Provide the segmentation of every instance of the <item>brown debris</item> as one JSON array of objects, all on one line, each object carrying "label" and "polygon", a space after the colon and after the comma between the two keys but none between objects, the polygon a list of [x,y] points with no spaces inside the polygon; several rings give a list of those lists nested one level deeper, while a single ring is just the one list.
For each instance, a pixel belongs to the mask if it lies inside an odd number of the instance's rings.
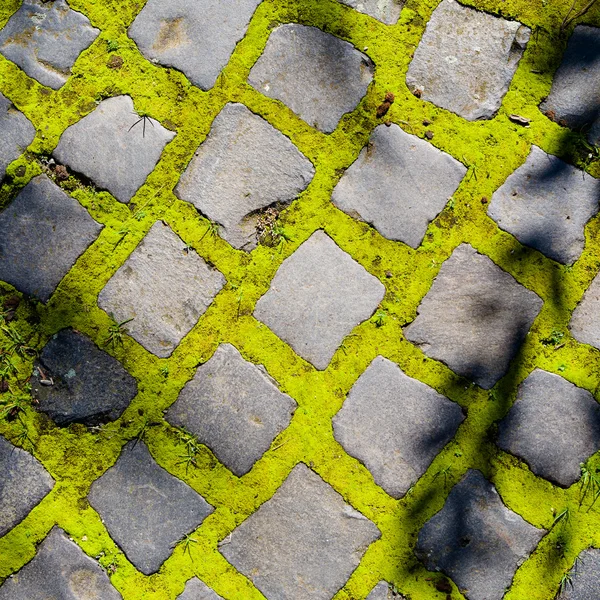
[{"label": "brown debris", "polygon": [[377,118],[380,118],[386,115],[394,101],[395,101],[395,97],[393,93],[387,92],[383,103],[379,105],[376,114]]}]

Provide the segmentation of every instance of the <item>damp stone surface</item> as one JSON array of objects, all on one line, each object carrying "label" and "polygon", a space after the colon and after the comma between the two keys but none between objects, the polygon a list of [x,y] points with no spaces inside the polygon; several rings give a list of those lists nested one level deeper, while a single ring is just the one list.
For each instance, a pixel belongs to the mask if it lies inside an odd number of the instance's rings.
[{"label": "damp stone surface", "polygon": [[570,583],[560,595],[561,600],[597,600],[600,588],[600,550],[595,548],[590,548],[580,553],[574,566],[570,573],[571,578]]},{"label": "damp stone surface", "polygon": [[187,582],[184,592],[178,597],[178,600],[223,600],[221,596],[218,595],[203,582],[196,578],[193,578]]},{"label": "damp stone surface", "polygon": [[600,320],[597,318],[600,313],[600,275],[597,275],[592,282],[584,294],[582,299],[573,312],[571,320],[569,324],[569,328],[573,336],[580,342],[591,345],[600,349]]},{"label": "damp stone surface", "polygon": [[19,157],[34,139],[35,135],[35,129],[30,121],[20,112],[16,109],[6,97],[0,94],[0,181],[4,178],[7,166]]},{"label": "damp stone surface", "polygon": [[360,12],[375,18],[389,25],[395,24],[398,20],[404,1],[402,0],[339,0],[344,4],[351,7]]}]

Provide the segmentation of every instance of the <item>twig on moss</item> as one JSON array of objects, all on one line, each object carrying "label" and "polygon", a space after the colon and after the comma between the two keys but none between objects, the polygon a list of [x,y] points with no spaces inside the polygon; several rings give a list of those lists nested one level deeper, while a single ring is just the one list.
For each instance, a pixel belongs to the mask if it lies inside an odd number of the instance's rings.
[{"label": "twig on moss", "polygon": [[578,0],[574,0],[561,25],[560,30],[562,32],[566,30],[575,20],[583,16],[596,4],[597,0],[592,0],[583,8],[578,12],[572,16],[571,16],[574,10]]}]

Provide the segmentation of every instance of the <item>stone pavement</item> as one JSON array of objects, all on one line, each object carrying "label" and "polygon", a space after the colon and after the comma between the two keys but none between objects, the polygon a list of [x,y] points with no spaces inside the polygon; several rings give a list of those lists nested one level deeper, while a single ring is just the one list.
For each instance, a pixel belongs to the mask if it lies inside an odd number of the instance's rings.
[{"label": "stone pavement", "polygon": [[105,0],[3,0],[0,11],[0,600],[503,600],[600,600],[600,148],[600,4],[568,0]]}]

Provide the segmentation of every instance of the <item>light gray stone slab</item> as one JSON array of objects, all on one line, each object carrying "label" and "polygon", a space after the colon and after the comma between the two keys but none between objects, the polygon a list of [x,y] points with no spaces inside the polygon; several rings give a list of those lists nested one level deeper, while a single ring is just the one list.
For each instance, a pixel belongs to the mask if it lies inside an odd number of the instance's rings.
[{"label": "light gray stone slab", "polygon": [[236,248],[250,250],[256,247],[256,217],[250,214],[277,202],[286,203],[294,199],[312,180],[315,170],[311,162],[299,152],[292,142],[263,119],[249,110],[243,104],[226,104],[213,123],[211,131],[194,156],[182,176],[175,190],[177,196],[194,204],[201,213],[222,226],[221,235]]},{"label": "light gray stone slab", "polygon": [[396,364],[378,355],[353,386],[342,408],[333,419],[334,434],[336,439],[348,453],[363,462],[378,484],[395,498],[401,498],[427,469],[435,457],[452,437],[464,418],[461,408],[425,384],[408,377]]},{"label": "light gray stone slab", "polygon": [[600,600],[600,550],[594,548],[590,548],[580,553],[576,563],[570,572],[571,578],[571,582],[557,598],[561,600]]},{"label": "light gray stone slab", "polygon": [[166,129],[157,121],[149,118],[143,119],[135,113],[132,99],[128,96],[119,96],[103,100],[94,111],[65,130],[53,155],[59,163],[66,164],[74,171],[82,174],[93,181],[95,185],[110,192],[121,202],[128,203],[154,169],[159,160],[165,145],[174,138],[175,133]]},{"label": "light gray stone slab", "polygon": [[16,574],[8,578],[0,588],[0,600],[119,600],[123,598],[111,584],[108,576],[98,563],[88,556],[72,541],[68,538],[62,529],[54,527],[39,547],[37,555]]},{"label": "light gray stone slab", "polygon": [[42,0],[25,0],[0,32],[0,53],[20,67],[26,74],[52,89],[59,89],[67,80],[71,73],[71,68],[82,51],[89,47],[101,31],[92,26],[84,15],[71,9],[65,0],[56,0],[49,2]]},{"label": "light gray stone slab", "polygon": [[375,586],[369,595],[366,600],[405,600],[404,596],[394,593],[387,582],[381,581]]},{"label": "light gray stone slab", "polygon": [[220,72],[227,64],[236,45],[244,36],[253,13],[262,0],[230,0],[226,2],[219,0],[172,0],[168,2],[161,0],[149,0],[134,21],[129,30],[130,37],[135,41],[143,55],[150,60],[168,67],[173,67],[183,72],[193,83],[206,91],[213,86]]},{"label": "light gray stone slab", "polygon": [[507,371],[510,361],[514,358],[541,309],[543,302],[535,293],[522,286],[511,276],[467,244],[461,244],[443,265],[431,288],[417,309],[418,317],[404,330],[407,339],[420,347],[424,353],[433,358],[444,362],[457,373],[472,380],[485,389],[491,388]]},{"label": "light gray stone slab", "polygon": [[18,158],[34,139],[36,131],[34,127],[28,119],[12,105],[10,101],[0,93],[0,181],[4,178],[7,166],[12,162]]},{"label": "light gray stone slab", "polygon": [[117,323],[132,319],[127,325],[127,332],[148,350],[161,358],[169,356],[182,339],[193,327],[225,284],[225,279],[219,271],[212,268],[193,250],[186,250],[186,245],[170,228],[161,222],[157,222],[99,294],[98,306],[113,316]]},{"label": "light gray stone slab", "polygon": [[507,415],[499,424],[498,444],[503,449],[525,460],[535,474],[567,487],[576,482],[581,476],[580,463],[584,462],[600,448],[600,406],[591,393],[574,385],[557,375],[536,368],[519,387],[516,401]]},{"label": "light gray stone slab", "polygon": [[272,98],[280,100],[310,125],[328,133],[334,130],[343,115],[355,109],[365,94],[373,78],[374,70],[368,57],[357,50],[349,43],[316,28],[297,24],[283,24],[273,30],[263,53],[250,72],[248,82],[260,92]]},{"label": "light gray stone slab", "polygon": [[286,259],[277,272],[267,293],[260,298],[255,309],[254,316],[272,329],[278,336],[291,345],[295,352],[321,370],[326,368],[344,338],[357,325],[371,316],[385,295],[385,289],[382,283],[337,246],[327,234],[319,230],[300,246],[292,256]]},{"label": "light gray stone slab", "polygon": [[500,107],[503,98],[509,87],[531,33],[530,29],[515,21],[510,21],[461,5],[455,0],[443,0],[434,11],[408,70],[406,81],[410,89],[420,89],[422,98],[470,120],[491,119]]},{"label": "light gray stone slab", "polygon": [[580,342],[591,345],[600,349],[600,320],[598,317],[600,314],[600,275],[597,275],[592,282],[584,294],[581,301],[573,312],[569,327],[573,336]]},{"label": "light gray stone slab", "polygon": [[368,546],[380,536],[378,528],[360,513],[344,502],[342,497],[304,464],[299,464],[293,470],[277,492],[233,532],[230,543],[221,546],[220,550],[227,560],[251,580],[266,597],[272,600],[287,598],[298,600],[329,600],[345,583],[357,566]]},{"label": "light gray stone slab", "polygon": [[177,400],[165,414],[170,423],[184,428],[196,436],[198,441],[208,446],[222,463],[238,476],[243,476],[268,449],[276,436],[289,425],[296,403],[293,399],[280,391],[264,369],[244,360],[236,347],[223,343],[205,364],[199,367],[193,379],[185,386]]},{"label": "light gray stone slab", "polygon": [[358,158],[347,170],[333,191],[332,200],[336,206],[352,216],[358,215],[361,219],[370,223],[384,236],[390,239],[402,241],[415,248],[420,245],[430,222],[439,214],[455,191],[466,173],[466,167],[449,155],[440,151],[429,143],[405,132],[396,123],[390,126],[380,125],[374,130],[368,144],[361,152]]},{"label": "light gray stone slab", "polygon": [[171,555],[174,545],[185,535],[196,529],[214,509],[192,488],[163,469],[155,462],[144,443],[139,440],[133,440],[126,445],[114,466],[92,484],[88,498],[92,507],[98,511],[111,536],[123,550],[129,560],[143,573],[147,575],[156,572],[164,561]]},{"label": "light gray stone slab", "polygon": [[429,520],[419,532],[416,552],[429,570],[440,570],[450,577],[460,589],[468,590],[466,595],[469,600],[501,600],[510,584],[517,568],[531,553],[546,532],[531,525],[504,505],[494,486],[486,480],[479,471],[470,470],[462,480],[452,489],[442,510]]},{"label": "light gray stone slab", "polygon": [[102,228],[75,199],[69,196],[43,174],[31,180],[5,210],[0,215],[0,280],[7,282],[26,294],[34,295],[46,303],[62,279],[80,256],[96,238]]},{"label": "light gray stone slab", "polygon": [[343,3],[362,13],[369,15],[387,24],[395,24],[398,20],[402,8],[405,3],[401,0],[339,0]]},{"label": "light gray stone slab", "polygon": [[178,600],[223,600],[221,596],[218,595],[205,584],[197,578],[193,578],[187,582],[184,592],[178,597]]}]

